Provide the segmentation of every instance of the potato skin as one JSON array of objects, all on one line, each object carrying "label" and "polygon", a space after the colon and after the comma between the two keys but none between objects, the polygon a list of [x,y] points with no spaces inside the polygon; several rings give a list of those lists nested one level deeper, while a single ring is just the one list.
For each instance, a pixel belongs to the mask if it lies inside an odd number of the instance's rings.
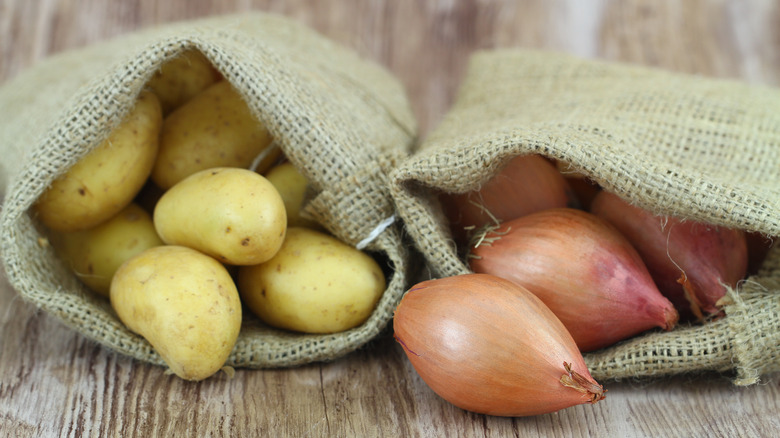
[{"label": "potato skin", "polygon": [[258,265],[240,267],[238,280],[239,292],[244,302],[250,310],[271,326],[305,333],[331,333],[340,332],[360,325],[369,317],[386,286],[384,274],[374,259],[362,252],[326,234],[305,228],[290,227],[281,249],[271,260]]},{"label": "potato skin", "polygon": [[[223,80],[211,86],[166,117],[160,133],[160,151],[150,178],[162,189],[168,189],[186,177],[199,171],[215,167],[232,167],[249,168],[256,156],[270,145],[272,139],[266,128],[254,118],[245,102],[229,82]],[[257,169],[261,173],[268,169]]]},{"label": "potato skin", "polygon": [[220,74],[203,54],[196,49],[190,49],[163,64],[147,83],[147,87],[159,97],[164,116],[168,114],[219,80]]},{"label": "potato skin", "polygon": [[301,217],[300,212],[303,205],[308,184],[308,180],[295,167],[291,162],[284,162],[273,167],[264,175],[274,186],[280,194],[283,200],[287,214],[287,219],[288,227],[303,227],[315,229],[322,228],[315,222]]},{"label": "potato skin", "polygon": [[212,258],[191,249],[179,246],[160,246],[145,251],[129,260],[118,269],[112,282],[110,294],[111,304],[121,321],[132,331],[144,337],[161,356],[165,362],[176,375],[186,380],[203,380],[221,369],[235,345],[241,326],[242,312],[240,300],[234,283],[224,266]]},{"label": "potato skin", "polygon": [[154,94],[146,92],[141,94],[132,110],[103,143],[98,146],[52,183],[35,204],[34,210],[42,223],[50,229],[61,231],[75,231],[91,228],[111,218],[131,202],[149,177],[158,149],[158,137],[162,121],[162,117],[159,102]]},{"label": "potato skin", "polygon": [[215,168],[198,172],[188,177],[167,191],[159,200],[154,211],[154,224],[159,235],[166,244],[187,246],[207,254],[224,263],[235,265],[249,265],[261,263],[271,258],[281,246],[286,232],[286,214],[282,199],[272,184],[262,176],[249,170],[236,168]]},{"label": "potato skin", "polygon": [[135,203],[131,203],[111,219],[91,229],[73,232],[51,232],[51,242],[57,252],[71,267],[80,280],[92,290],[106,297],[109,296],[111,280],[117,269],[127,260],[149,248],[164,244],[156,232],[150,214]]}]

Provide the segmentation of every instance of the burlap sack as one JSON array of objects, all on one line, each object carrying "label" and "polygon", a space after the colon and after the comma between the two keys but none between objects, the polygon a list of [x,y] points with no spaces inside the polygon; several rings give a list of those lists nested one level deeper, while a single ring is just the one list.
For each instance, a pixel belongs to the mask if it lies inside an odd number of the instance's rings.
[{"label": "burlap sack", "polygon": [[365,344],[385,328],[407,284],[409,264],[386,185],[386,172],[398,158],[407,155],[417,128],[402,86],[384,70],[297,23],[281,17],[256,13],[178,23],[142,31],[120,39],[55,56],[4,85],[0,91],[0,146],[3,168],[1,176],[5,197],[1,220],[3,260],[10,283],[25,298],[84,335],[112,349],[144,361],[161,364],[161,359],[143,339],[129,332],[116,317],[108,302],[85,290],[48,246],[39,245],[40,232],[28,209],[50,183],[107,136],[124,115],[151,75],[162,63],[193,47],[203,52],[243,96],[256,117],[266,125],[285,154],[310,179],[316,196],[308,207],[309,213],[344,242],[364,248],[377,256],[388,273],[387,289],[369,320],[355,329],[332,335],[304,335],[270,329],[248,317],[228,364],[239,367],[279,367],[337,358]]},{"label": "burlap sack", "polygon": [[[414,155],[391,173],[391,191],[411,237],[426,258],[433,276],[451,276],[469,271],[458,255],[436,197],[437,191],[462,192],[474,190],[495,174],[510,158],[521,154],[538,153],[570,164],[572,170],[588,175],[606,189],[658,214],[671,215],[780,236],[780,90],[730,81],[707,79],[632,66],[578,59],[567,55],[530,51],[507,50],[477,53],[473,58],[453,108]],[[724,309],[728,317],[705,325],[683,326],[669,333],[653,333],[587,356],[593,377],[604,379],[666,375],[707,370],[738,370],[738,384],[754,383],[760,375],[780,369],[780,260],[776,250],[760,275],[740,286]]]}]

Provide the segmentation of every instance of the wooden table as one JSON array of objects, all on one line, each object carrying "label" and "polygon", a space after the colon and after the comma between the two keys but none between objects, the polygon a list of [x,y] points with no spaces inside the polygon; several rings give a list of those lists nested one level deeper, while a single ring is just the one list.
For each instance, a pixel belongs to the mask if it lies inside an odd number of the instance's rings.
[{"label": "wooden table", "polygon": [[[200,383],[188,383],[151,366],[117,355],[87,340],[20,299],[2,277],[0,281],[0,436],[34,437],[63,436],[429,436],[772,436],[780,432],[780,390],[775,376],[766,376],[762,385],[735,388],[726,375],[685,376],[647,382],[605,382],[609,392],[606,401],[531,418],[499,418],[468,413],[447,404],[426,387],[392,339],[381,337],[359,351],[334,362],[283,370],[238,370],[233,380],[221,375]],[[469,55],[474,49],[513,46],[565,50],[578,55],[640,63],[678,71],[776,85],[780,82],[780,3],[772,1],[713,0],[487,1],[427,1],[379,0],[275,1],[223,0],[188,2],[184,0],[119,2],[96,0],[0,0],[0,84],[47,55],[158,23],[251,9],[272,11],[293,17],[386,66],[406,85],[424,136],[436,125],[451,104]]]}]

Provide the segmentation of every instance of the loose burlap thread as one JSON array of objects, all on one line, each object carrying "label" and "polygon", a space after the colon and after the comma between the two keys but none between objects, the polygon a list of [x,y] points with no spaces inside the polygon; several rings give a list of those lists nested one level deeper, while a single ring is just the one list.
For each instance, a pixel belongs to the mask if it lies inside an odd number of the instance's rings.
[{"label": "loose burlap thread", "polygon": [[[165,62],[190,49],[200,50],[243,97],[257,119],[265,125],[290,161],[309,179],[314,197],[305,211],[340,239],[354,247],[395,212],[388,190],[386,174],[399,158],[407,155],[416,134],[416,125],[402,86],[387,71],[294,21],[270,14],[252,13],[183,22],[147,29],[115,40],[54,56],[0,87],[0,150],[3,154],[0,184],[5,196],[1,218],[3,263],[10,282],[21,296],[89,338],[119,352],[144,361],[162,365],[162,360],[145,340],[127,330],[117,318],[108,301],[88,291],[42,239],[42,231],[29,209],[50,183],[102,141],[123,118],[150,77]],[[410,264],[398,224],[392,224],[368,242],[365,249],[376,256],[388,273],[387,288],[370,318],[359,327],[337,334],[309,335],[271,329],[252,317],[245,318],[239,339],[226,364],[237,367],[281,367],[334,359],[361,347],[385,329],[408,282]]]},{"label": "loose burlap thread", "polygon": [[[668,215],[777,236],[780,232],[780,90],[719,79],[690,76],[643,67],[577,58],[566,54],[520,50],[494,50],[474,54],[454,106],[416,152],[391,173],[391,190],[407,232],[426,259],[434,276],[450,276],[470,272],[457,250],[436,196],[440,192],[462,193],[477,189],[515,156],[536,153],[568,164],[571,171],[584,174],[607,190],[659,215]],[[780,324],[778,251],[772,253],[760,274],[739,285],[725,302],[725,318],[700,325],[681,326],[668,333],[654,332],[586,356],[592,375],[602,379],[645,377],[705,371],[736,371],[735,383],[743,385],[757,382],[760,375],[780,370]]]}]

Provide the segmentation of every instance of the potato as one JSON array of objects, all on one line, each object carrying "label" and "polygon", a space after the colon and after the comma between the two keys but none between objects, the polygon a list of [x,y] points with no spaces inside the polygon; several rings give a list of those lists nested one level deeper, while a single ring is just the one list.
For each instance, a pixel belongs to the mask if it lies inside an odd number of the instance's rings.
[{"label": "potato", "polygon": [[50,229],[61,231],[74,231],[92,228],[114,216],[131,202],[149,177],[158,149],[158,137],[162,121],[160,106],[154,94],[146,92],[141,94],[134,107],[124,120],[115,128],[108,138],[74,165],[64,174],[55,180],[36,202],[34,209],[42,223]]},{"label": "potato", "polygon": [[307,179],[301,174],[291,162],[286,162],[275,166],[268,171],[265,176],[274,186],[280,194],[284,203],[287,215],[287,221],[288,227],[293,227],[298,226],[316,229],[321,227],[316,222],[302,218],[300,212],[304,201],[308,183]]},{"label": "potato", "polygon": [[220,75],[207,58],[199,51],[194,48],[163,64],[146,85],[159,97],[164,116],[168,114],[219,80]]},{"label": "potato", "polygon": [[288,229],[287,236],[281,249],[270,261],[254,266],[240,267],[238,283],[240,295],[249,309],[270,326],[307,333],[333,333],[343,331],[360,325],[369,317],[386,286],[384,274],[374,259],[362,252],[326,234],[305,228],[293,227]]},{"label": "potato", "polygon": [[[195,172],[215,167],[233,167],[248,168],[256,157],[271,144],[271,138],[265,127],[254,118],[245,102],[227,81],[220,81],[196,96],[165,119],[160,136],[160,151],[151,176],[153,181],[163,189],[167,189]],[[267,169],[258,169],[261,174]]]},{"label": "potato", "polygon": [[214,259],[189,248],[178,246],[160,246],[145,251],[127,261],[116,273],[111,285],[110,294],[111,304],[120,319],[128,328],[146,339],[175,374],[185,380],[202,380],[212,375],[222,368],[236,342],[242,322],[242,311],[240,299],[234,283],[225,268]]},{"label": "potato", "polygon": [[164,244],[156,233],[150,214],[138,205],[131,203],[116,216],[92,229],[72,232],[52,232],[51,243],[61,258],[69,264],[80,280],[92,290],[108,297],[112,277],[121,264],[132,257],[149,248]]},{"label": "potato", "polygon": [[209,255],[224,263],[239,265],[248,265],[261,263],[271,258],[281,246],[286,233],[286,214],[282,199],[271,183],[261,175],[246,169],[232,168],[213,168],[195,173],[168,190],[160,199],[155,208],[153,218],[156,229],[162,240],[168,244],[187,246]]}]

